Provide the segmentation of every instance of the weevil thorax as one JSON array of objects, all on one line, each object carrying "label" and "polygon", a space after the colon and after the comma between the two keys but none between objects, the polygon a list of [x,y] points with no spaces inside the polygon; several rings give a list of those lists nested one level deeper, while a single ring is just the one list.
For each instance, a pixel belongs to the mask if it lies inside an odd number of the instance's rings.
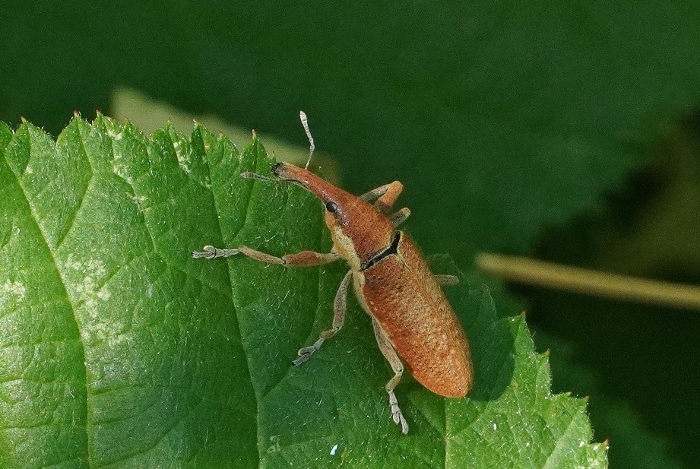
[{"label": "weevil thorax", "polygon": [[326,209],[325,221],[329,229],[333,240],[335,253],[347,261],[351,269],[355,271],[361,270],[363,263],[375,254],[381,252],[391,245],[394,229],[393,224],[371,204],[354,195],[336,187],[307,170],[287,163],[278,163],[273,166],[272,171],[279,179],[293,182],[307,189],[322,201]]}]

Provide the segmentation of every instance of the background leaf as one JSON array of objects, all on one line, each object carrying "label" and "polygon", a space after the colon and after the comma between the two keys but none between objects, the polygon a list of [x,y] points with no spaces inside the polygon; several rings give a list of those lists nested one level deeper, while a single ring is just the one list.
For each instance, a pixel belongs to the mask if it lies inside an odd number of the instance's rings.
[{"label": "background leaf", "polygon": [[[240,154],[226,138],[213,136],[197,125],[188,139],[168,126],[146,138],[127,122],[124,126],[99,115],[92,125],[76,117],[55,142],[46,134],[26,122],[14,132],[2,127],[3,220],[7,220],[1,260],[9,267],[0,278],[3,287],[2,384],[0,461],[4,467],[79,466],[278,467],[293,464],[320,468],[339,461],[353,468],[370,462],[387,467],[439,467],[606,466],[606,445],[589,443],[592,435],[583,400],[550,393],[550,376],[546,356],[536,354],[522,315],[512,316],[506,299],[496,301],[484,283],[467,278],[449,294],[471,338],[477,381],[468,399],[447,400],[430,393],[408,377],[397,390],[412,431],[404,438],[391,420],[383,386],[390,374],[374,342],[369,321],[353,300],[346,327],[302,368],[289,364],[300,346],[310,343],[330,320],[330,307],[344,269],[341,265],[326,268],[286,269],[245,259],[207,261],[190,259],[189,252],[206,243],[233,245],[243,243],[279,254],[303,249],[330,249],[319,202],[297,187],[256,182],[238,177],[241,171],[267,172],[272,162],[256,139]],[[437,258],[434,265],[442,272],[457,272],[447,259]]]}]

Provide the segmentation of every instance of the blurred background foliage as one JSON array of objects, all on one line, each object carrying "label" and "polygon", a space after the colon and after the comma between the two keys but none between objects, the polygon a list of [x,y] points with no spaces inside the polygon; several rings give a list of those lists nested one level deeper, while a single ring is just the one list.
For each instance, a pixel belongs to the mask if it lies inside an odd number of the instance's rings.
[{"label": "blurred background foliage", "polygon": [[[301,108],[308,113],[318,148],[335,158],[342,186],[357,194],[397,178],[407,186],[400,202],[414,211],[408,226],[426,253],[449,252],[459,265],[471,269],[473,253],[484,250],[521,254],[569,264],[667,280],[700,284],[700,161],[699,157],[700,101],[700,7],[693,1],[551,2],[386,2],[363,4],[359,2],[134,2],[16,2],[0,1],[0,118],[14,127],[23,116],[56,136],[76,110],[89,119],[98,109],[117,118],[148,114],[155,99],[192,116],[213,115],[238,127],[306,146],[296,115]],[[696,311],[683,311],[608,301],[533,288],[514,287],[523,298],[539,349],[551,348],[555,390],[589,396],[596,440],[610,438],[611,467],[700,467],[700,402],[697,398],[700,320]],[[115,104],[126,88],[144,96],[128,112]]]}]

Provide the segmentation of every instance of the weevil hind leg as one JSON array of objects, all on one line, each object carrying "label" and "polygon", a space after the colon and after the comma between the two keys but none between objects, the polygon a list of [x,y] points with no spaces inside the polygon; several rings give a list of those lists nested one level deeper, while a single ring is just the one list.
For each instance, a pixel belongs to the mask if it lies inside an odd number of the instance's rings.
[{"label": "weevil hind leg", "polygon": [[381,352],[392,368],[394,375],[385,385],[385,389],[388,394],[390,407],[393,421],[401,426],[401,431],[403,435],[407,434],[409,429],[408,424],[403,415],[400,409],[394,390],[401,380],[404,368],[400,358],[390,342],[389,338],[381,327],[373,317],[372,322],[376,340]]},{"label": "weevil hind leg", "polygon": [[334,336],[342,327],[344,323],[347,306],[347,296],[350,280],[352,277],[352,271],[348,271],[341,283],[336,294],[334,302],[334,315],[331,329],[321,332],[316,342],[310,346],[302,348],[298,351],[298,357],[292,363],[296,366],[305,362],[320,348],[324,341]]}]

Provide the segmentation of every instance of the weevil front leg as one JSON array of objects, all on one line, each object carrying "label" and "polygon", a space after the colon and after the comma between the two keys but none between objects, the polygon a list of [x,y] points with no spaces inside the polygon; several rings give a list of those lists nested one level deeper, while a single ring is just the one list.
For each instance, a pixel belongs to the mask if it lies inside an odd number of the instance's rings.
[{"label": "weevil front leg", "polygon": [[248,257],[262,262],[281,265],[289,267],[304,266],[313,266],[327,264],[338,260],[339,256],[335,252],[325,253],[321,253],[313,251],[302,251],[298,253],[284,255],[281,257],[274,256],[261,251],[254,250],[243,245],[236,248],[216,248],[207,244],[202,251],[192,252],[192,257],[205,259],[224,258],[242,254]]},{"label": "weevil front leg", "polygon": [[320,348],[324,341],[334,336],[342,327],[344,323],[347,306],[347,293],[352,275],[352,271],[348,271],[341,283],[336,294],[334,302],[334,315],[331,329],[321,332],[316,342],[310,346],[302,348],[298,351],[298,357],[292,363],[296,366],[305,362]]},{"label": "weevil front leg", "polygon": [[[391,183],[383,185],[368,192],[360,196],[361,199],[370,202],[376,199],[374,205],[381,213],[386,214],[396,201],[403,189],[403,185],[398,180]],[[409,216],[411,212],[408,208],[403,208],[387,217],[395,227],[404,222]]]},{"label": "weevil front leg", "polygon": [[363,200],[370,202],[376,199],[374,206],[383,213],[387,213],[388,211],[393,205],[401,193],[403,189],[402,183],[398,181],[394,181],[394,182],[380,186],[367,192],[358,197]]},{"label": "weevil front leg", "polygon": [[389,396],[389,402],[393,420],[396,424],[400,424],[402,434],[407,434],[409,429],[408,425],[400,409],[394,390],[401,380],[403,372],[403,363],[392,345],[388,337],[376,320],[372,317],[372,322],[376,340],[381,352],[392,368],[394,375],[384,387]]}]

